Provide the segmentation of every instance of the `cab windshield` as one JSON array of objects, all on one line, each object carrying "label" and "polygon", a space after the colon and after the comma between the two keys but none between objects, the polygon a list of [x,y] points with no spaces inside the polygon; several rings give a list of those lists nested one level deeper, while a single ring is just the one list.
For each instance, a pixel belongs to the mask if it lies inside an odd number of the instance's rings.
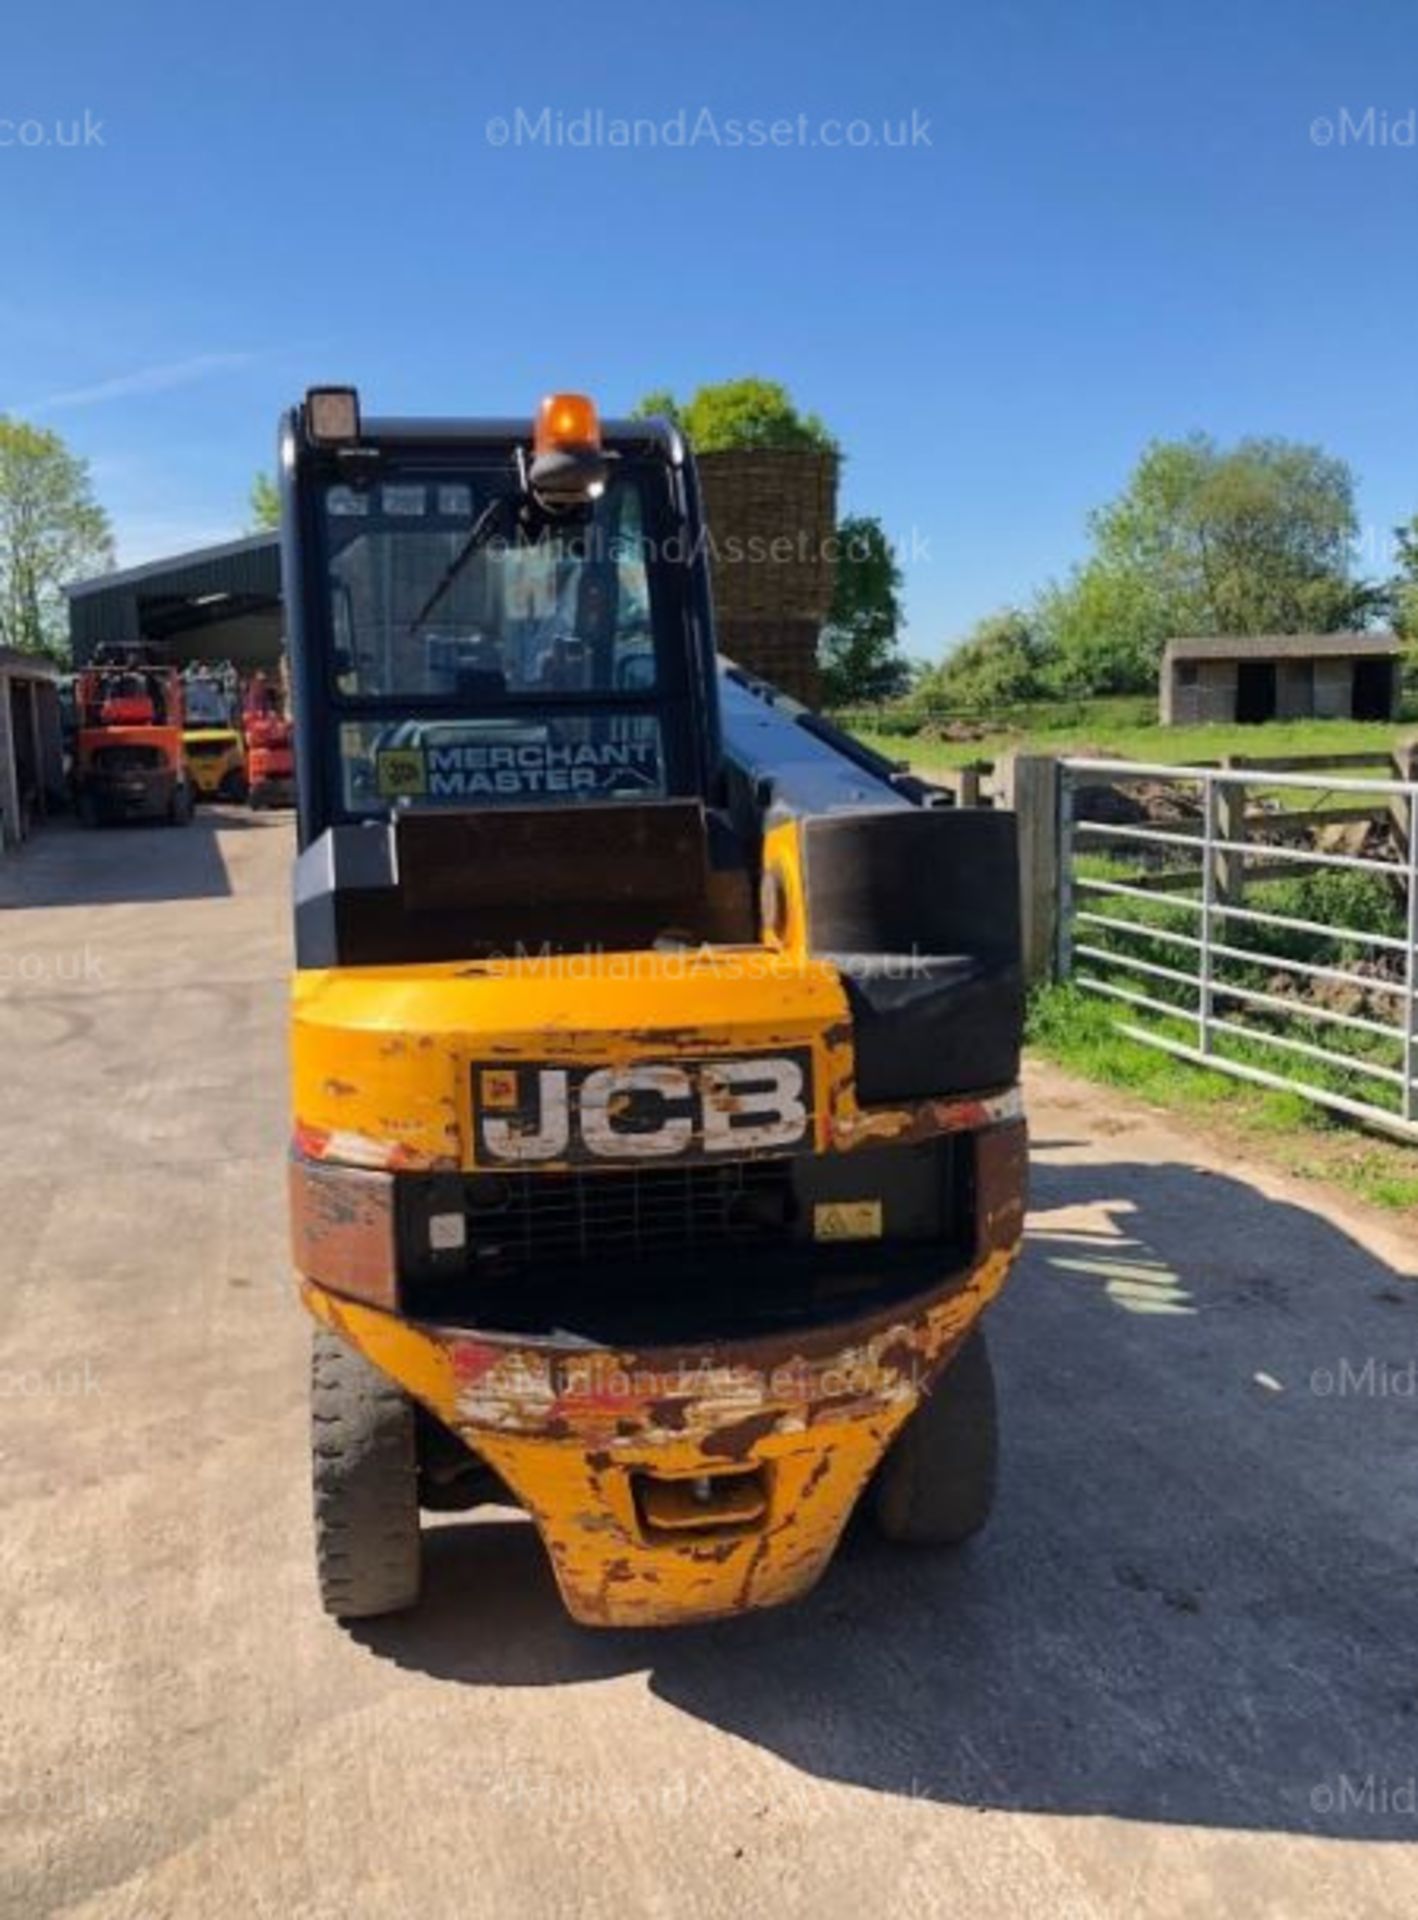
[{"label": "cab windshield", "polygon": [[664,747],[654,697],[661,683],[642,482],[633,476],[615,477],[588,517],[526,533],[495,507],[509,486],[505,469],[491,475],[402,474],[362,488],[332,483],[323,495],[333,651],[331,695],[351,710],[340,731],[344,807],[354,812],[413,805],[662,796],[667,791]]},{"label": "cab windshield", "polygon": [[337,485],[327,491],[338,691],[361,698],[441,697],[480,702],[530,694],[641,692],[653,688],[656,676],[640,488],[634,481],[612,483],[589,519],[563,531],[547,525],[532,539],[497,530],[480,541],[432,607],[428,604],[465,548],[476,521],[493,498],[492,487],[475,483],[403,480],[360,491]]},{"label": "cab windshield", "polygon": [[230,712],[226,698],[218,685],[206,680],[188,680],[184,686],[185,721],[189,728],[203,728],[222,729],[231,727]]}]

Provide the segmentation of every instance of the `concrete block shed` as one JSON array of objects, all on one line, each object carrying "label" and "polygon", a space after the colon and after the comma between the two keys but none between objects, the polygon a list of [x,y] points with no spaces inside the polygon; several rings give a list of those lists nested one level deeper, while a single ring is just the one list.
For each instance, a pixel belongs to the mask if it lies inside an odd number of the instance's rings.
[{"label": "concrete block shed", "polygon": [[65,790],[58,670],[44,657],[0,647],[0,851],[23,842],[34,822],[63,803]]},{"label": "concrete block shed", "polygon": [[1398,715],[1402,644],[1392,632],[1353,632],[1177,638],[1167,642],[1160,676],[1160,718],[1164,725],[1270,721],[1282,719],[1335,718],[1383,721]]}]

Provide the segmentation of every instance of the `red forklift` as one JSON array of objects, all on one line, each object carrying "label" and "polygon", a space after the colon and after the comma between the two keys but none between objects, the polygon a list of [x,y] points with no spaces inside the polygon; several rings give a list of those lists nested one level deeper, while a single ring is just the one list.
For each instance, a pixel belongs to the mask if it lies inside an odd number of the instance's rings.
[{"label": "red forklift", "polygon": [[249,805],[254,809],[295,805],[293,734],[283,687],[258,670],[246,685],[242,722],[246,751]]},{"label": "red forklift", "polygon": [[78,675],[75,698],[76,726],[73,778],[77,814],[84,825],[147,819],[185,826],[192,818],[193,798],[184,763],[182,682],[176,667],[140,646],[106,646],[97,650],[93,662]]}]

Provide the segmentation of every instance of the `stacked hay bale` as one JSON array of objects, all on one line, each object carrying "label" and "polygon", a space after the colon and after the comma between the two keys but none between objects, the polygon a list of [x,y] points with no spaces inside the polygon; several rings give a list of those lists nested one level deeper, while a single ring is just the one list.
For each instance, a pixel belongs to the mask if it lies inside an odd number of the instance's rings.
[{"label": "stacked hay bale", "polygon": [[811,707],[820,705],[819,638],[833,598],[838,456],[818,448],[755,448],[702,452],[697,457],[709,535],[718,645],[723,654]]}]

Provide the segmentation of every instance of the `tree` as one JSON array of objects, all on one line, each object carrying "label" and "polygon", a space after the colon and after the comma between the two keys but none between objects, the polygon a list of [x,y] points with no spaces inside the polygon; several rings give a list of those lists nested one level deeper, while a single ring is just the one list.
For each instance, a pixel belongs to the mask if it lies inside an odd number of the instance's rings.
[{"label": "tree", "polygon": [[1389,613],[1394,628],[1405,643],[1403,674],[1408,690],[1418,686],[1418,513],[1393,531],[1399,570],[1388,584]]},{"label": "tree", "polygon": [[1393,627],[1412,647],[1418,640],[1418,513],[1394,530],[1395,550],[1399,569],[1388,585],[1388,598]]},{"label": "tree", "polygon": [[831,708],[892,698],[908,690],[911,668],[899,651],[901,571],[880,520],[867,516],[845,517],[836,531],[837,555],[833,603],[820,645],[824,704]]},{"label": "tree", "polygon": [[1216,629],[1197,626],[1193,612],[1168,598],[1166,591],[1145,570],[1113,567],[1096,557],[1077,568],[1068,584],[1047,586],[1036,598],[1034,616],[1042,663],[1042,678],[1048,690],[1069,696],[1138,692],[1154,690],[1163,647],[1169,637]]},{"label": "tree", "polygon": [[1349,560],[1357,529],[1353,477],[1347,465],[1314,446],[1270,438],[1248,438],[1225,450],[1206,435],[1154,443],[1146,449],[1122,495],[1090,518],[1096,551],[1065,584],[1045,590],[1037,606],[1040,630],[1054,682],[1066,691],[1139,691],[1154,685],[1164,642],[1174,636],[1328,631],[1363,624],[1383,609],[1384,590],[1353,577]]},{"label": "tree", "polygon": [[275,482],[264,470],[257,472],[252,481],[248,497],[250,516],[250,532],[278,529],[280,522],[280,494]]},{"label": "tree", "polygon": [[634,410],[635,418],[659,414],[671,419],[684,430],[697,452],[709,452],[736,449],[793,449],[836,451],[836,443],[818,416],[799,413],[784,385],[753,376],[700,387],[682,408],[671,393],[659,389],[645,395]]},{"label": "tree", "polygon": [[675,397],[668,389],[656,389],[645,394],[632,411],[632,418],[662,417],[682,426],[680,407]]},{"label": "tree", "polygon": [[1154,443],[1146,450],[1122,497],[1092,516],[1098,558],[1106,567],[1144,580],[1155,598],[1188,619],[1191,632],[1248,634],[1335,630],[1354,618],[1357,587],[1350,574],[1350,550],[1358,532],[1353,477],[1346,463],[1310,445],[1269,438],[1246,438],[1227,452],[1205,435],[1183,441]]},{"label": "tree", "polygon": [[59,435],[0,415],[0,645],[64,656],[68,648],[67,625],[61,589],[66,582],[112,568],[114,555],[108,518],[93,496],[87,463],[70,452]]},{"label": "tree", "polygon": [[1009,607],[979,621],[962,643],[923,679],[917,691],[928,706],[986,711],[1036,698],[1043,692],[1043,649],[1031,614]]}]

